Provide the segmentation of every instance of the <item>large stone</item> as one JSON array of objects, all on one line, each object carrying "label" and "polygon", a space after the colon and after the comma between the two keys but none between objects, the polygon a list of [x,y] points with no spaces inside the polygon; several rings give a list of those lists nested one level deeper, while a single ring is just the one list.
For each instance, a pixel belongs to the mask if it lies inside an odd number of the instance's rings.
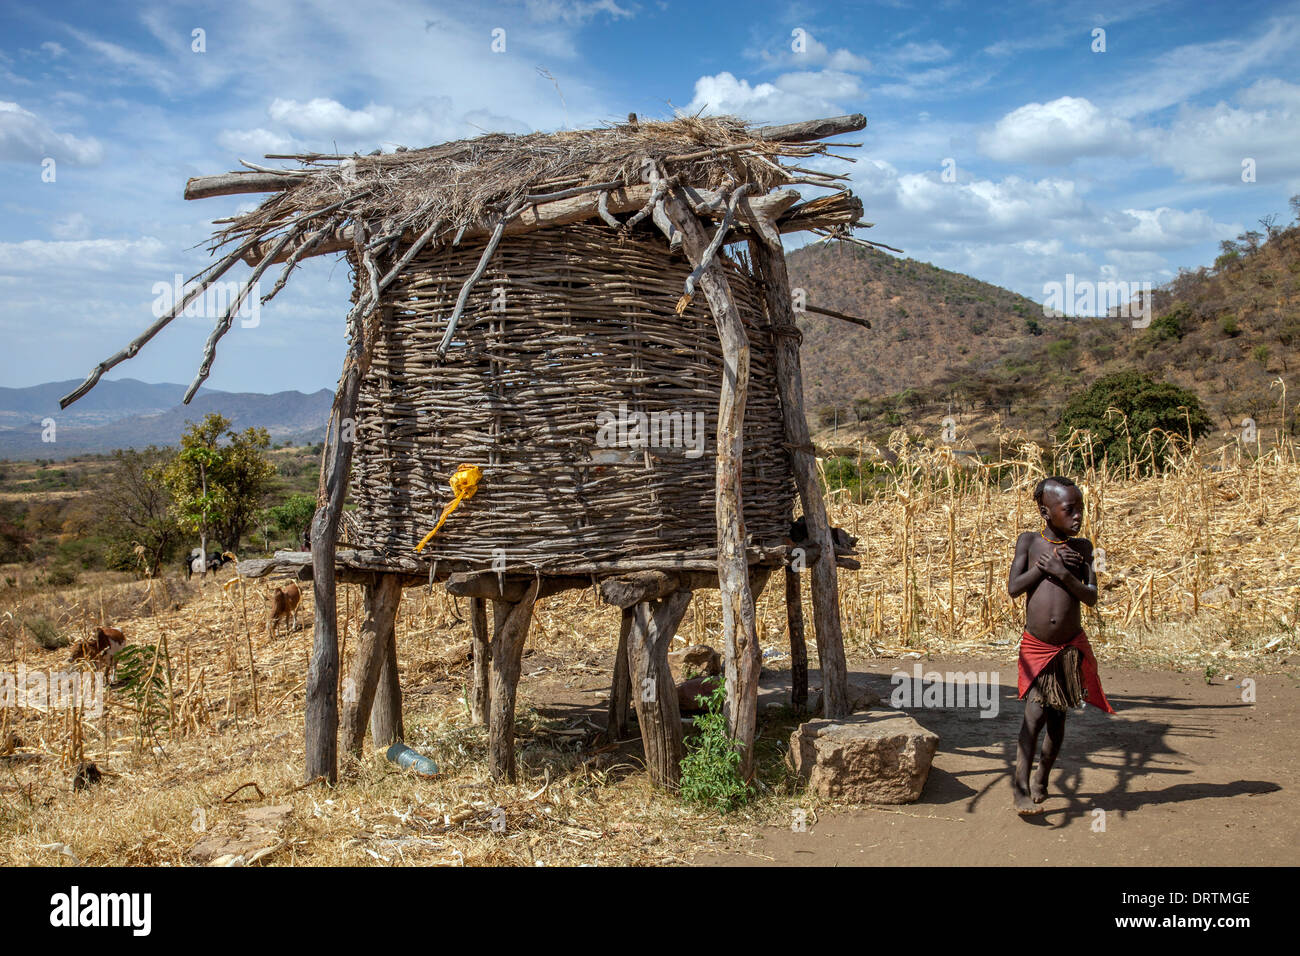
[{"label": "large stone", "polygon": [[691,645],[679,650],[671,651],[668,655],[668,662],[674,681],[678,683],[691,678],[716,676],[722,673],[721,658],[717,651],[707,645]]},{"label": "large stone", "polygon": [[938,736],[923,728],[907,714],[896,711],[874,711],[837,720],[813,720],[800,725],[792,734],[788,759],[795,772],[806,782],[808,789],[828,800],[846,803],[873,803],[892,804],[913,802],[921,796],[938,743]]},{"label": "large stone", "polygon": [[697,677],[681,682],[677,687],[679,710],[682,714],[701,712],[707,709],[698,703],[698,698],[702,696],[706,698],[710,696],[721,681],[721,677]]}]

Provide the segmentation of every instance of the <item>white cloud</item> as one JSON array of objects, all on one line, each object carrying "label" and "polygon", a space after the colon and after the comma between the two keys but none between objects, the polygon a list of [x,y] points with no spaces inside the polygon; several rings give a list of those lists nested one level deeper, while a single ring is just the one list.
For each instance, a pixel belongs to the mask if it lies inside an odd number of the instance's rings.
[{"label": "white cloud", "polygon": [[86,239],[90,233],[89,221],[83,213],[75,212],[55,220],[50,229],[51,235],[60,240],[79,240]]},{"label": "white cloud", "polygon": [[779,123],[856,111],[863,96],[858,78],[850,74],[831,71],[785,73],[771,81],[752,85],[746,80],[725,72],[696,79],[694,98],[684,111],[690,113],[702,111],[709,115],[731,114],[759,123]]},{"label": "white cloud", "polygon": [[1198,209],[1187,211],[1164,207],[1153,209],[1126,209],[1105,213],[1096,222],[1096,230],[1082,234],[1079,239],[1089,246],[1109,245],[1115,248],[1135,251],[1180,248],[1198,243],[1226,238],[1236,234],[1233,224],[1217,223],[1206,211]]},{"label": "white cloud", "polygon": [[1010,162],[1029,162],[1055,165],[1067,163],[1080,156],[1132,152],[1133,130],[1127,121],[1105,114],[1086,98],[1064,96],[1046,103],[1033,102],[1020,107],[1002,117],[992,129],[981,134],[978,139],[981,152],[994,159]]},{"label": "white cloud", "polygon": [[951,58],[951,51],[938,42],[931,41],[926,43],[909,42],[894,52],[893,59],[902,63],[916,63],[937,62]]},{"label": "white cloud", "polygon": [[1170,207],[1107,209],[1086,201],[1077,183],[1056,176],[1033,181],[1013,176],[998,180],[976,178],[960,172],[958,182],[944,182],[938,171],[924,173],[904,172],[881,159],[866,159],[854,170],[852,188],[864,202],[864,218],[878,225],[863,236],[903,248],[909,256],[993,282],[1041,301],[1043,282],[1060,280],[1068,272],[1098,280],[1108,268],[1134,280],[1161,282],[1172,275],[1166,256],[1169,251],[1193,249],[1240,231],[1236,225],[1218,222],[1203,209],[1185,211]]},{"label": "white cloud", "polygon": [[1239,94],[1237,99],[1248,108],[1237,108],[1222,101],[1210,107],[1183,107],[1168,128],[1148,130],[1142,137],[1152,158],[1190,180],[1216,180],[1241,183],[1242,161],[1248,158],[1255,160],[1257,181],[1263,182],[1300,176],[1300,86],[1276,79],[1260,80]]},{"label": "white cloud", "polygon": [[125,266],[136,269],[152,265],[157,270],[163,268],[163,257],[175,253],[155,237],[146,236],[138,239],[59,240],[55,241],[31,240],[0,243],[0,271],[31,273],[54,267],[70,269],[77,273],[92,272],[116,273]]},{"label": "white cloud", "polygon": [[601,13],[606,13],[613,19],[631,18],[634,14],[631,10],[621,7],[613,0],[544,0],[525,0],[525,5],[532,19],[539,22],[549,22],[558,21],[573,25],[580,25]]},{"label": "white cloud", "polygon": [[305,103],[277,98],[269,105],[268,112],[271,119],[296,132],[314,136],[341,134],[352,136],[372,136],[389,125],[393,121],[394,112],[392,108],[371,103],[364,109],[352,110],[334,100],[325,98],[315,98]]},{"label": "white cloud", "polygon": [[104,155],[102,145],[93,137],[80,138],[71,134],[58,133],[37,116],[16,103],[0,101],[0,160],[6,160],[37,163],[47,157],[75,166],[91,166],[99,163]]},{"label": "white cloud", "polygon": [[260,156],[267,153],[286,153],[296,151],[310,151],[309,147],[288,136],[259,127],[251,130],[224,130],[217,136],[217,142],[222,148],[239,157]]},{"label": "white cloud", "polygon": [[46,41],[41,44],[39,48],[50,54],[51,57],[56,59],[65,55],[67,51],[62,45],[54,41]]},{"label": "white cloud", "polygon": [[803,27],[795,27],[789,34],[781,39],[776,54],[764,49],[757,56],[770,67],[782,67],[806,70],[816,67],[836,71],[865,72],[872,68],[871,61],[844,48],[832,50],[814,36],[810,31]]}]

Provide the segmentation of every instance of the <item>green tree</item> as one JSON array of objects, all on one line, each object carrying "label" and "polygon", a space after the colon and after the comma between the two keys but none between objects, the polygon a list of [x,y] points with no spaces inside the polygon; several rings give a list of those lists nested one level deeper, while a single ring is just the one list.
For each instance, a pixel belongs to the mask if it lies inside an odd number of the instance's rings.
[{"label": "green tree", "polygon": [[208,536],[212,536],[226,548],[237,551],[242,537],[255,523],[275,470],[263,453],[271,446],[266,428],[249,428],[240,434],[230,429],[230,421],[220,414],[211,413],[199,424],[192,423],[181,439],[181,449],[163,472],[163,478],[174,498],[173,512],[186,531],[199,534],[205,554],[208,549]]},{"label": "green tree", "polygon": [[297,493],[292,495],[283,503],[266,509],[271,522],[281,533],[288,534],[297,540],[313,519],[317,505],[315,496]]},{"label": "green tree", "polygon": [[[1151,429],[1159,429],[1195,440],[1210,432],[1211,422],[1198,397],[1192,392],[1171,383],[1157,381],[1139,372],[1130,370],[1105,376],[1069,398],[1060,416],[1057,431],[1058,441],[1064,442],[1074,429],[1086,429],[1111,465],[1128,464],[1130,457],[1144,454],[1144,440]],[[1157,469],[1167,464],[1170,449],[1156,438],[1154,460]],[[1112,413],[1115,408],[1124,418]]]},{"label": "green tree", "polygon": [[1188,325],[1192,318],[1192,311],[1186,304],[1180,302],[1154,319],[1147,330],[1147,336],[1150,341],[1157,342],[1164,340],[1180,341],[1186,333]]},{"label": "green tree", "polygon": [[142,571],[155,576],[161,564],[170,558],[182,540],[184,530],[175,515],[172,495],[163,479],[163,473],[177,453],[173,450],[151,446],[143,451],[119,450],[112,452],[113,462],[102,481],[95,501],[101,517],[96,531],[108,541],[104,561],[109,569]]}]

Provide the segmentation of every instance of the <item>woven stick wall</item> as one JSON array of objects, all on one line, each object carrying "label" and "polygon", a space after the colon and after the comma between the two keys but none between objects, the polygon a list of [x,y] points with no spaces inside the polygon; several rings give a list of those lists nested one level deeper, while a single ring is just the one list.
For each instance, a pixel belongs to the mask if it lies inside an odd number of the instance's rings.
[{"label": "woven stick wall", "polygon": [[[596,561],[715,547],[714,472],[718,393],[723,372],[716,326],[701,295],[679,317],[674,311],[690,266],[656,235],[639,231],[622,240],[603,224],[587,224],[531,233],[503,242],[473,292],[454,345],[440,364],[434,355],[459,291],[481,256],[482,244],[443,248],[417,256],[387,291],[375,353],[358,406],[353,488],[362,545],[408,556],[450,500],[449,478],[462,463],[478,464],[485,471],[475,496],[463,502],[423,552],[424,559],[484,566],[504,556],[507,569],[538,568],[566,560]],[[753,541],[777,541],[788,533],[794,494],[775,383],[772,347],[761,291],[745,268],[728,260],[727,272],[738,307],[751,319],[751,381],[745,421],[745,521]],[[630,412],[673,413],[703,423],[703,454],[690,458],[686,447],[619,447],[600,440],[599,427],[622,408]]]}]

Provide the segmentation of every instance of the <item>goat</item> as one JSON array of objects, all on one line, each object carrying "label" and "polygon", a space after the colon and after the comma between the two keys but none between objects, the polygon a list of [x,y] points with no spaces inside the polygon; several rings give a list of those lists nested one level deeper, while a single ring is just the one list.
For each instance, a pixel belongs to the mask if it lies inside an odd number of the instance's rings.
[{"label": "goat", "polygon": [[190,564],[190,576],[195,573],[201,574],[201,583],[205,581],[209,572],[215,578],[218,570],[224,565],[237,560],[231,552],[225,552],[214,552],[208,557],[205,569],[202,557],[194,557]]},{"label": "goat", "polygon": [[292,619],[292,630],[298,630],[298,625],[296,613],[301,599],[301,591],[296,583],[291,582],[282,588],[276,588],[270,599],[271,605],[269,611],[267,623],[268,636],[274,636],[278,622],[284,620],[288,628]]},{"label": "goat", "polygon": [[68,662],[86,661],[97,667],[102,668],[110,678],[115,670],[116,656],[126,645],[124,634],[119,628],[101,626],[97,627],[91,636],[74,644]]}]

